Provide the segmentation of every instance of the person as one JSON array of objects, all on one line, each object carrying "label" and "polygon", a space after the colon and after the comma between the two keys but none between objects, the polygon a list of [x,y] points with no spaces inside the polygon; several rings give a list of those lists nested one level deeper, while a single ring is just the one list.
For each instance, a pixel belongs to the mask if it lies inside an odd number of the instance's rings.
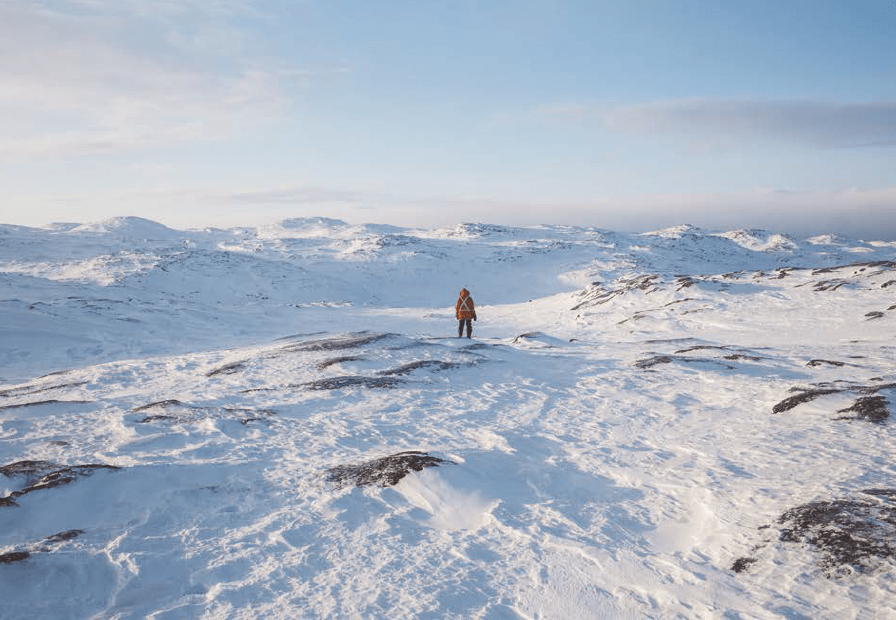
[{"label": "person", "polygon": [[467,338],[471,338],[472,330],[472,321],[477,320],[474,302],[468,290],[463,288],[456,303],[456,317],[459,321],[458,330],[458,338],[462,337],[464,328],[466,324],[466,330]]}]

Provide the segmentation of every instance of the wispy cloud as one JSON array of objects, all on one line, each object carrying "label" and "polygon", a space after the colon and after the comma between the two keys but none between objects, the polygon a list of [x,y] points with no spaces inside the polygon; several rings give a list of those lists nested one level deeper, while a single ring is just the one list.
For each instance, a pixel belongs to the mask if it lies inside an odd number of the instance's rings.
[{"label": "wispy cloud", "polygon": [[596,119],[612,131],[643,134],[678,134],[694,141],[725,143],[749,141],[778,141],[814,148],[896,147],[896,101],[863,103],[859,102],[787,101],[724,99],[689,99],[620,107],[610,107],[593,104],[561,104],[539,108],[538,113],[543,116],[576,120]]},{"label": "wispy cloud", "polygon": [[[189,2],[181,0],[153,3],[90,0],[50,3],[38,3],[7,0],[0,4],[0,157],[8,160],[41,157],[62,157],[111,152],[192,140],[224,139],[277,117],[288,101],[282,84],[304,77],[263,59],[239,54],[238,38],[215,20],[206,20],[209,11],[243,10],[240,2]],[[215,44],[186,50],[187,42],[206,36],[214,38]],[[171,19],[189,11],[191,35],[184,34],[185,22]],[[152,18],[140,12],[153,11]]]}]

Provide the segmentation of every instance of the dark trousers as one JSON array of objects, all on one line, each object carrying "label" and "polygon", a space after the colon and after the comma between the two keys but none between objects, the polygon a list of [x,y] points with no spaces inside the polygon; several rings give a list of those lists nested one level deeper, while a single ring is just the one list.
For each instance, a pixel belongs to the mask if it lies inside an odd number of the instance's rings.
[{"label": "dark trousers", "polygon": [[472,319],[460,319],[458,329],[458,337],[461,337],[463,334],[464,324],[466,324],[466,330],[467,338],[471,338],[472,328]]}]

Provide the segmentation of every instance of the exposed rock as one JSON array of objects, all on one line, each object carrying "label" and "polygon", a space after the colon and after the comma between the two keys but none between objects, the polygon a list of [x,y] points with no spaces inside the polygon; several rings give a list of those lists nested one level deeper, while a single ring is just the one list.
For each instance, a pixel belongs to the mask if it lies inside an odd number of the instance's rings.
[{"label": "exposed rock", "polygon": [[764,358],[757,356],[748,355],[739,353],[725,356],[724,355],[723,359],[734,361],[744,360],[757,362],[763,360]]},{"label": "exposed rock", "polygon": [[739,573],[744,571],[749,568],[749,566],[756,562],[758,560],[756,558],[748,557],[741,557],[734,561],[731,568],[734,572]]},{"label": "exposed rock", "polygon": [[303,387],[313,390],[330,390],[343,389],[352,387],[373,388],[393,388],[403,383],[403,380],[390,377],[341,376],[338,376],[290,386],[288,387]]},{"label": "exposed rock", "polygon": [[538,338],[539,332],[524,332],[526,333],[519,334],[512,342],[516,343],[521,340]]},{"label": "exposed rock", "polygon": [[170,400],[157,401],[135,408],[131,411],[137,412],[160,407],[165,408],[173,406],[180,406],[184,404],[176,399],[168,399]]},{"label": "exposed rock", "polygon": [[359,361],[363,359],[363,358],[355,356],[343,356],[321,362],[316,366],[320,370],[324,370],[330,366],[346,362],[355,361]]},{"label": "exposed rock", "polygon": [[839,410],[838,413],[843,413],[854,412],[856,416],[850,417],[845,416],[835,419],[842,420],[863,420],[874,423],[881,424],[889,417],[888,402],[882,395],[859,397],[852,406]]},{"label": "exposed rock", "polygon": [[271,409],[256,409],[232,407],[203,406],[187,404],[175,399],[153,402],[136,408],[132,412],[155,411],[164,412],[149,415],[136,421],[138,424],[169,420],[180,422],[192,423],[207,419],[235,419],[244,425],[250,422],[262,420],[277,414]]},{"label": "exposed rock", "polygon": [[496,345],[492,345],[485,343],[473,343],[475,344],[468,345],[459,349],[462,351],[474,351],[488,348],[492,348]]},{"label": "exposed rock", "polygon": [[394,336],[394,334],[385,333],[375,334],[367,334],[365,331],[344,336],[301,342],[284,346],[280,350],[291,351],[329,351],[356,348]]},{"label": "exposed rock", "polygon": [[675,361],[685,363],[706,363],[715,364],[729,370],[734,370],[735,367],[724,363],[716,359],[692,357],[681,356],[677,355],[655,355],[654,357],[638,360],[633,364],[638,368],[647,369],[660,364],[666,364]]},{"label": "exposed rock", "polygon": [[57,544],[74,539],[84,533],[83,530],[78,529],[74,529],[57,533],[46,538],[43,542],[50,544]]},{"label": "exposed rock", "polygon": [[799,392],[797,395],[787,398],[773,406],[773,413],[781,413],[789,410],[803,403],[811,401],[821,396],[840,393],[849,392],[872,395],[880,391],[890,389],[896,388],[896,383],[891,383],[865,386],[848,384],[844,387],[827,387],[836,384],[818,384],[823,387],[814,389],[796,388],[792,388],[791,391]]},{"label": "exposed rock", "polygon": [[89,404],[94,401],[78,400],[64,400],[50,399],[48,400],[44,400],[0,406],[0,410],[7,410],[19,408],[24,408],[44,405],[53,404]]},{"label": "exposed rock", "polygon": [[340,465],[327,470],[326,480],[335,484],[338,489],[353,485],[359,487],[376,484],[385,487],[395,485],[412,471],[418,472],[428,467],[433,467],[445,464],[453,464],[452,461],[435,457],[419,451],[405,451],[356,465]]},{"label": "exposed rock", "polygon": [[[683,303],[689,301],[693,301],[695,298],[686,297],[686,298],[675,300],[667,303],[663,305],[663,309],[664,308],[681,303]],[[686,340],[688,339],[683,339]]]},{"label": "exposed rock", "polygon": [[794,396],[787,398],[773,406],[772,412],[776,414],[788,411],[799,405],[813,400],[821,396],[838,393],[844,390],[836,389],[818,389],[814,390],[806,390]]},{"label": "exposed rock", "polygon": [[872,568],[874,558],[896,558],[896,491],[888,489],[869,489],[862,492],[864,497],[826,501],[815,501],[788,510],[777,520],[782,526],[780,540],[785,542],[808,543],[821,553],[820,565],[828,576],[845,572],[851,568],[861,572]]},{"label": "exposed rock", "polygon": [[732,348],[726,345],[697,345],[690,347],[675,351],[676,354],[686,353],[691,351],[698,350],[726,350]]},{"label": "exposed rock", "polygon": [[34,385],[28,385],[4,390],[0,390],[0,397],[13,397],[41,393],[54,390],[68,388],[84,386],[89,381],[81,381],[62,384],[57,384],[43,387]]},{"label": "exposed rock", "polygon": [[0,473],[7,477],[25,476],[27,486],[0,499],[0,506],[17,506],[15,499],[34,491],[51,488],[73,482],[80,477],[92,475],[96,471],[101,469],[114,470],[121,469],[116,466],[101,464],[90,464],[67,466],[61,466],[45,461],[19,461],[0,467]]},{"label": "exposed rock", "polygon": [[799,269],[795,267],[789,267],[787,268],[780,268],[776,269],[776,279],[782,279],[788,276],[790,272]]},{"label": "exposed rock", "polygon": [[206,377],[211,377],[224,374],[235,374],[244,368],[248,360],[242,360],[233,362],[214,369],[206,373]]},{"label": "exposed rock", "polygon": [[410,373],[415,370],[422,368],[428,368],[434,372],[456,368],[461,366],[461,364],[436,360],[420,360],[405,364],[394,369],[390,369],[378,372],[378,374],[387,376],[400,375],[405,375]]},{"label": "exposed rock", "polygon": [[685,288],[689,288],[695,284],[695,281],[690,277],[685,276],[679,277],[676,281],[677,289],[675,290],[680,291]]},{"label": "exposed rock", "polygon": [[[787,510],[777,520],[779,542],[805,544],[812,546],[819,555],[818,563],[826,577],[836,577],[858,572],[867,572],[880,565],[882,560],[896,559],[896,489],[866,489],[851,497],[843,499],[813,501]],[[746,570],[758,559],[751,557],[744,557],[736,559],[731,568],[735,573]],[[753,548],[756,552],[772,542],[771,538]],[[759,530],[771,530],[771,525],[763,525]]]},{"label": "exposed rock", "polygon": [[865,316],[868,317],[868,320],[876,319],[884,317],[884,313],[880,311],[871,311],[873,312],[866,313]]},{"label": "exposed rock", "polygon": [[30,557],[30,552],[20,551],[18,552],[12,552],[0,555],[0,564],[10,564],[16,562],[22,561]]},{"label": "exposed rock", "polygon": [[810,367],[815,367],[820,366],[824,364],[832,366],[841,367],[846,364],[843,362],[830,360],[818,359],[814,359],[809,361],[806,365]]},{"label": "exposed rock", "polygon": [[618,289],[608,290],[599,282],[594,282],[577,296],[583,300],[570,309],[574,311],[582,308],[605,304],[612,299],[631,291],[640,290],[649,293],[659,290],[656,280],[661,276],[657,275],[641,275],[617,280]]},{"label": "exposed rock", "polygon": [[672,362],[672,356],[666,355],[660,355],[649,358],[636,361],[634,365],[639,368],[645,369],[650,368],[656,365],[670,363]]},{"label": "exposed rock", "polygon": [[829,291],[835,291],[849,282],[841,279],[837,279],[835,280],[824,280],[814,283],[813,287],[816,292]]},{"label": "exposed rock", "polygon": [[0,474],[9,477],[20,475],[25,475],[34,476],[51,469],[55,466],[48,461],[38,460],[24,460],[5,465],[0,467]]},{"label": "exposed rock", "polygon": [[896,262],[890,261],[873,261],[871,262],[860,262],[830,267],[814,269],[811,274],[815,275],[833,272],[849,268],[859,269],[857,271],[863,271],[868,268],[882,267],[881,271],[896,269]]}]

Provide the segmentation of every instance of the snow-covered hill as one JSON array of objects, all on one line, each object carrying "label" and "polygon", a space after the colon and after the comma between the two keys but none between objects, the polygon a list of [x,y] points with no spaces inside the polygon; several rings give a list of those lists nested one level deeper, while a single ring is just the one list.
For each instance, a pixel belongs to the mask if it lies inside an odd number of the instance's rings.
[{"label": "snow-covered hill", "polygon": [[[688,226],[635,235],[566,225],[519,228],[473,223],[433,231],[304,217],[256,228],[177,231],[136,217],[89,224],[57,224],[39,229],[0,225],[0,533],[0,618],[356,617],[753,617],[884,618],[896,605],[896,472],[892,415],[896,393],[896,241],[850,241],[834,234],[804,240],[762,230],[712,232]],[[473,341],[457,338],[452,305],[461,286],[471,290],[478,306]]]}]

